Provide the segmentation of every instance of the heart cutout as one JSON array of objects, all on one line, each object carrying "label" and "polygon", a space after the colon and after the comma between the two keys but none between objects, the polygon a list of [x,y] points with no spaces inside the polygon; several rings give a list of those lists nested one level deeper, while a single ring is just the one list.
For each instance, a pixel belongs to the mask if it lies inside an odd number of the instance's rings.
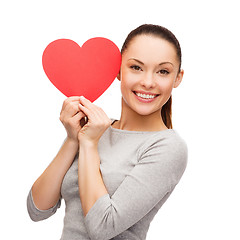
[{"label": "heart cutout", "polygon": [[121,63],[121,54],[117,46],[111,41],[105,38],[98,37],[87,40],[81,47],[75,42],[69,39],[59,39],[52,42],[46,47],[43,53],[42,60],[43,68],[47,76],[54,86],[66,96],[68,97],[73,96],[84,96],[92,102],[102,95],[113,82],[119,72]]}]

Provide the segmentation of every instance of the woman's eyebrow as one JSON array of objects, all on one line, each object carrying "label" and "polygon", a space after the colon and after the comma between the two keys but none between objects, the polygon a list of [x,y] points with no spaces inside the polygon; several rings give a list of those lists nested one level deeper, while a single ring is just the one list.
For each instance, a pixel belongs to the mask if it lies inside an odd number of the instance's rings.
[{"label": "woman's eyebrow", "polygon": [[[130,60],[133,60],[143,65],[145,64],[141,61],[135,58],[131,58],[129,59],[128,58],[128,62]],[[173,63],[169,62],[163,62],[158,65],[168,64],[172,64],[170,65],[174,66]]]},{"label": "woman's eyebrow", "polygon": [[143,65],[145,64],[139,60],[134,58],[130,58],[129,60],[128,58],[128,62],[130,60],[134,60],[139,63]]},{"label": "woman's eyebrow", "polygon": [[172,64],[170,65],[174,66],[173,63],[169,62],[163,62],[158,65],[168,64]]}]

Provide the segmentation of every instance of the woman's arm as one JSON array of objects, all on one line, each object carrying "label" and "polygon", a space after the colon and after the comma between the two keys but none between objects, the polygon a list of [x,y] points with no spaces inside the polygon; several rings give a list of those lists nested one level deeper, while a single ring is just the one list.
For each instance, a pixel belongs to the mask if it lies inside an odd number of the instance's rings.
[{"label": "woman's arm", "polygon": [[105,186],[101,175],[100,168],[100,159],[98,154],[97,145],[93,144],[85,145],[80,145],[78,167],[79,192],[84,216],[86,216],[88,212],[97,200],[102,196],[108,193]]},{"label": "woman's arm", "polygon": [[108,194],[101,175],[100,168],[100,159],[98,153],[98,142],[100,138],[105,131],[111,124],[111,120],[107,116],[103,110],[97,106],[93,104],[87,99],[81,96],[79,108],[88,117],[88,121],[86,125],[80,130],[78,135],[79,143],[79,152],[78,169],[78,173],[79,193],[83,211],[84,215],[86,215],[90,209],[99,198],[104,195]]},{"label": "woman's arm", "polygon": [[[147,149],[147,151],[143,150],[139,156],[139,161],[127,175],[115,192],[111,196],[108,194],[103,195],[96,200],[94,204],[87,213],[84,219],[87,230],[91,239],[98,240],[111,239],[123,232],[141,220],[144,221],[150,217],[153,217],[161,206],[169,196],[179,181],[186,167],[187,153],[187,149],[185,143],[180,140],[177,136],[172,135],[171,137],[163,139],[151,139],[150,144]],[[149,216],[145,216],[152,210],[154,211]],[[98,185],[102,184],[100,180],[97,184]],[[89,158],[85,161],[88,162]],[[114,161],[114,155],[112,160]]]},{"label": "woman's arm", "polygon": [[42,174],[35,182],[32,187],[32,195],[34,203],[37,208],[42,210],[46,210],[54,206],[59,200],[60,196],[60,192],[62,181],[67,171],[71,165],[74,158],[77,153],[78,149],[78,142],[72,140],[67,138],[56,156],[50,164]]},{"label": "woman's arm", "polygon": [[41,210],[46,210],[52,207],[59,201],[60,195],[61,186],[63,179],[65,175],[72,163],[78,151],[79,144],[78,137],[78,133],[82,126],[80,122],[82,122],[81,119],[86,116],[83,112],[79,111],[79,97],[70,97],[64,101],[60,116],[60,119],[64,126],[67,132],[67,137],[61,148],[58,153],[54,159],[42,174],[35,182],[32,187],[32,196],[36,207]]}]

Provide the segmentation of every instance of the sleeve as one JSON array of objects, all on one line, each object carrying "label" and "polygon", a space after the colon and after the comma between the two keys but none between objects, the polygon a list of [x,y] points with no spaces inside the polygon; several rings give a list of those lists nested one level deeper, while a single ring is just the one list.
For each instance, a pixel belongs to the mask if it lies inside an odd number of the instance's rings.
[{"label": "sleeve", "polygon": [[132,170],[126,177],[116,191],[111,197],[107,194],[99,198],[87,214],[84,219],[87,230],[91,239],[96,240],[103,240],[110,239],[125,231],[145,216],[157,203],[165,198],[174,188],[179,181],[186,167],[187,159],[187,148],[185,142],[174,140],[170,142],[164,140],[160,140],[152,145],[146,150],[142,152],[138,162]]},{"label": "sleeve", "polygon": [[30,191],[27,198],[27,207],[28,213],[30,217],[33,221],[40,221],[48,218],[54,214],[61,205],[61,197],[59,200],[56,205],[51,208],[47,210],[41,210],[36,207],[34,203],[32,195],[32,191],[30,189]]}]

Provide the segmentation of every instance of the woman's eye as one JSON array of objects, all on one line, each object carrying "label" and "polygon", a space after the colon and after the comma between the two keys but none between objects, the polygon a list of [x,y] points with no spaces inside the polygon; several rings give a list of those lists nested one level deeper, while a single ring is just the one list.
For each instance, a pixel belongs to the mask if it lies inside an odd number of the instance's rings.
[{"label": "woman's eye", "polygon": [[159,73],[161,73],[159,74],[166,75],[170,73],[166,70],[160,70]]},{"label": "woman's eye", "polygon": [[133,65],[129,67],[137,71],[141,71],[142,70],[141,67],[140,67],[136,65]]}]

